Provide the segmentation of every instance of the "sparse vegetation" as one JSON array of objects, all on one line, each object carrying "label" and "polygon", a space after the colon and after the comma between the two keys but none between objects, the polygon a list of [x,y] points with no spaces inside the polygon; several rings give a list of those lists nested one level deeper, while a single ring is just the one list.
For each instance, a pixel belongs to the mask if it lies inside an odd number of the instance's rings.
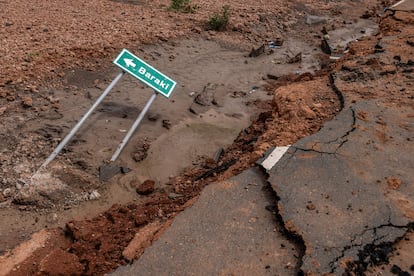
[{"label": "sparse vegetation", "polygon": [[168,10],[180,11],[186,13],[194,13],[199,7],[196,5],[191,4],[191,0],[172,0]]},{"label": "sparse vegetation", "polygon": [[222,12],[220,13],[214,13],[210,19],[209,20],[207,26],[207,30],[210,30],[221,31],[225,29],[229,21],[230,6],[228,5],[224,5],[222,8]]}]

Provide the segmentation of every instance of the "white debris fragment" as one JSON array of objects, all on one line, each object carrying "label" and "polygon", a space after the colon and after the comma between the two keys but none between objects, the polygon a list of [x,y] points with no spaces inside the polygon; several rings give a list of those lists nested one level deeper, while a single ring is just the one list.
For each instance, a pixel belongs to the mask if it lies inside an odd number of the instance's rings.
[{"label": "white debris fragment", "polygon": [[93,200],[97,199],[101,197],[100,193],[96,190],[93,190],[89,195],[89,200]]},{"label": "white debris fragment", "polygon": [[291,146],[285,146],[281,147],[276,147],[267,157],[261,164],[267,171],[270,171],[274,166],[281,158],[289,148]]}]

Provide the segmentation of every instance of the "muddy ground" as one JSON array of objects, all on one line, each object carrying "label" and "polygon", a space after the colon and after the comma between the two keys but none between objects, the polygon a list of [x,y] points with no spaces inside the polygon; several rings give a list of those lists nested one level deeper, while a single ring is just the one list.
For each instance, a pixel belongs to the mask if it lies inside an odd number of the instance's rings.
[{"label": "muddy ground", "polygon": [[[349,90],[364,91],[365,79],[370,73],[367,68],[375,67],[379,74],[396,76],[392,84],[386,77],[375,79],[393,92],[388,95],[390,102],[412,107],[412,61],[413,33],[400,36],[390,51],[398,65],[377,64],[374,60],[360,60],[366,55],[383,50],[377,40],[412,24],[412,13],[387,17],[380,13],[388,3],[377,1],[340,2],[300,1],[244,2],[227,1],[231,8],[229,26],[223,31],[206,31],[205,27],[210,16],[225,4],[218,1],[192,1],[199,6],[194,13],[168,11],[169,1],[73,1],[69,2],[39,1],[31,6],[22,1],[4,4],[0,33],[5,46],[1,48],[0,103],[1,128],[0,215],[2,223],[0,227],[0,263],[6,274],[103,274],[129,262],[123,251],[138,231],[156,226],[148,237],[148,245],[165,229],[177,213],[192,204],[205,185],[228,178],[252,166],[271,146],[286,146],[317,131],[340,111],[343,100],[333,84],[334,73],[341,72],[350,78],[347,83]],[[110,63],[122,48],[127,48],[177,81],[178,85],[170,99],[158,97],[139,129],[116,162],[119,167],[128,168],[107,181],[99,180],[99,167],[106,163],[151,94],[151,90],[129,76],[124,77],[62,153],[48,168],[49,173],[40,184],[29,180],[58,143],[120,71]],[[320,45],[326,30],[332,50],[331,55]],[[378,96],[373,94],[354,93],[355,99]],[[55,267],[56,260],[68,260],[63,266]],[[402,240],[397,247],[407,251]],[[410,264],[410,254],[403,260]]]}]

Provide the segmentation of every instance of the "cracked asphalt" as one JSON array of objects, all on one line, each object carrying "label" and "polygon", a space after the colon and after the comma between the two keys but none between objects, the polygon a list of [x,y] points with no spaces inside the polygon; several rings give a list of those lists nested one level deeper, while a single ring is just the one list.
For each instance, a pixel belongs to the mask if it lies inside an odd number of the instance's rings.
[{"label": "cracked asphalt", "polygon": [[[343,111],[332,121],[326,124],[324,128],[316,134],[301,140],[293,146],[270,172],[270,182],[280,198],[279,205],[283,219],[289,230],[303,237],[307,249],[303,260],[302,271],[319,274],[328,273],[342,274],[346,269],[346,261],[358,259],[358,253],[368,245],[378,245],[395,241],[406,233],[413,219],[401,204],[401,200],[414,200],[414,188],[408,184],[414,181],[412,155],[414,145],[406,142],[409,134],[398,126],[402,115],[411,113],[409,108],[395,108],[385,107],[377,100],[345,105]],[[392,135],[386,146],[376,134],[383,122],[388,126],[387,135]],[[391,178],[400,179],[402,184],[398,189],[390,188],[388,183]],[[370,115],[373,120],[367,121],[358,119],[355,114],[362,111]]]}]

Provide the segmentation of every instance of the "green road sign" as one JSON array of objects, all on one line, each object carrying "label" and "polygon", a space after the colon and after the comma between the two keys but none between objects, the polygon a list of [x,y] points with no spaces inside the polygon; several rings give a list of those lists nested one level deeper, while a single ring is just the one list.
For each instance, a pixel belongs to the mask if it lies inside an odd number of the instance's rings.
[{"label": "green road sign", "polygon": [[176,85],[176,82],[154,68],[137,57],[127,50],[123,49],[122,51],[114,61],[113,63],[136,78],[140,80],[157,91],[165,97],[169,98],[172,92]]}]

